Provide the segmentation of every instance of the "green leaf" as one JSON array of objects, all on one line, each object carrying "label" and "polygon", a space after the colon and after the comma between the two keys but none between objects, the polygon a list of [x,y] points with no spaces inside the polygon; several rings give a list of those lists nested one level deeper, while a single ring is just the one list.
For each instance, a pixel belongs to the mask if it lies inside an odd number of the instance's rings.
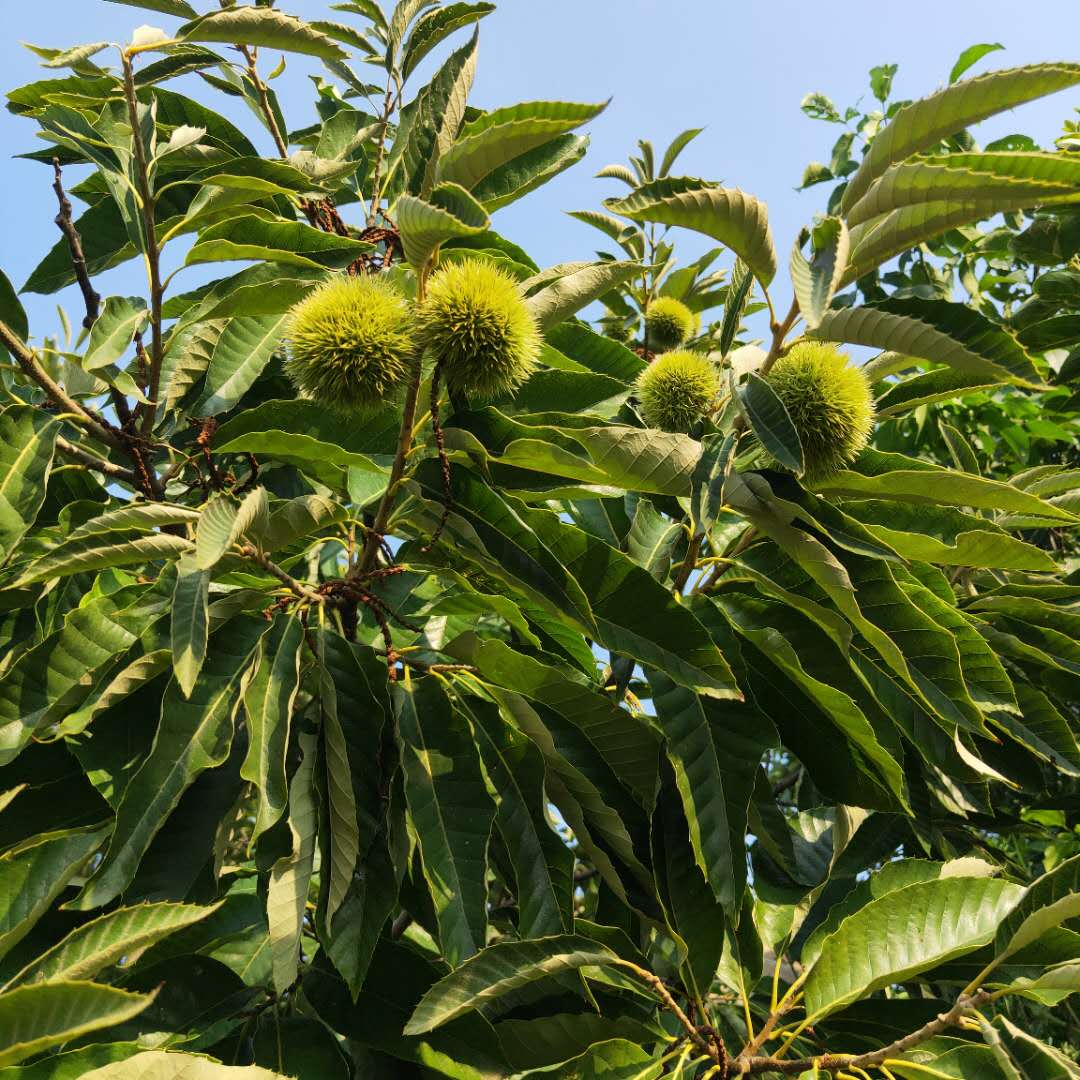
[{"label": "green leaf", "polygon": [[9,1066],[65,1042],[133,1018],[152,1004],[155,994],[137,994],[88,982],[52,982],[18,988],[0,996],[0,1066]]},{"label": "green leaf", "polygon": [[519,155],[491,172],[473,188],[473,195],[489,214],[513,202],[546,183],[582,159],[586,154],[589,144],[589,137],[568,133],[554,138],[531,150]]},{"label": "green leaf", "polygon": [[1009,535],[986,519],[963,513],[953,508],[880,500],[850,500],[844,504],[845,512],[864,523],[872,533],[907,559],[951,566],[988,567],[1052,573],[1056,567],[1054,560],[1043,550]]},{"label": "green leaf", "polygon": [[400,232],[406,258],[415,269],[423,270],[434,252],[440,244],[452,239],[477,235],[490,228],[490,220],[484,209],[464,188],[452,183],[441,183],[432,190],[426,200],[403,194],[396,204],[395,216]]},{"label": "green leaf", "polygon": [[110,673],[113,663],[135,644],[137,632],[153,621],[155,603],[161,613],[160,598],[150,598],[147,610],[141,610],[129,591],[86,600],[66,616],[61,627],[49,634],[38,644],[20,654],[7,668],[0,679],[0,763],[11,762],[41,728],[61,721],[97,689],[100,679]]},{"label": "green leaf", "polygon": [[948,87],[900,109],[890,123],[876,135],[859,168],[849,181],[840,208],[846,214],[890,165],[914,154],[935,147],[940,141],[978,121],[1021,104],[1080,82],[1080,65],[1059,63],[1027,66],[993,72]]},{"label": "green leaf", "polygon": [[73,877],[80,872],[101,843],[104,835],[101,831],[74,830],[76,831],[41,834],[6,852],[0,858],[0,957],[6,955],[34,926]]},{"label": "green leaf", "polygon": [[518,909],[517,931],[525,938],[542,937],[567,930],[573,923],[573,855],[555,831],[550,820],[544,780],[544,763],[540,752],[530,740],[507,723],[498,709],[475,698],[462,707],[467,710],[488,776],[495,791],[497,803],[496,824],[505,845],[515,878]]},{"label": "green leaf", "polygon": [[610,965],[618,962],[618,957],[607,948],[581,936],[563,935],[528,941],[505,941],[487,947],[436,983],[425,993],[405,1028],[405,1035],[424,1034],[470,1011],[539,979],[585,967]]},{"label": "green leaf", "polygon": [[226,762],[233,739],[233,719],[238,708],[243,679],[248,670],[255,644],[265,629],[265,622],[253,618],[232,621],[228,631],[215,636],[215,647],[208,656],[190,698],[185,700],[176,681],[170,682],[163,697],[157,732],[149,753],[129,781],[117,807],[115,828],[105,858],[71,906],[77,910],[88,910],[107,903],[126,889],[150,843],[182,796],[201,773]]},{"label": "green leaf", "polygon": [[94,371],[108,366],[120,360],[131,344],[135,333],[141,330],[149,317],[145,302],[141,298],[113,296],[106,298],[100,315],[93,325],[82,363],[86,371]]},{"label": "green leaf", "polygon": [[994,939],[995,955],[995,966],[1009,956],[1035,941],[1043,934],[1080,914],[1080,856],[1073,856],[1033,882],[997,929]]},{"label": "green leaf", "polygon": [[883,499],[892,499],[921,504],[926,503],[944,506],[969,507],[1028,515],[1047,521],[1075,522],[1075,515],[1029,493],[1004,483],[900,457],[902,463],[910,462],[918,468],[896,468],[870,475],[849,470],[841,472],[820,482],[816,489],[824,493]]},{"label": "green leaf", "polygon": [[689,830],[694,859],[717,900],[731,913],[741,904],[745,879],[744,839],[747,809],[755,775],[765,747],[759,738],[768,739],[768,726],[755,711],[704,698],[671,681],[665,674],[654,670],[649,672],[659,726],[663,732]]},{"label": "green leaf", "polygon": [[820,339],[874,346],[910,356],[947,364],[956,371],[982,378],[1015,382],[1035,388],[1042,383],[1030,358],[1010,332],[966,305],[939,300],[893,299],[860,307],[828,312],[810,336]]},{"label": "green leaf", "polygon": [[444,40],[458,29],[476,22],[496,9],[493,3],[453,3],[434,11],[428,12],[416,22],[403,49],[402,78],[406,80],[423,59]]},{"label": "green leaf", "polygon": [[628,714],[599,690],[596,684],[573,670],[518,653],[501,641],[479,638],[467,633],[454,643],[454,652],[468,657],[482,678],[497,686],[519,693],[558,715],[580,732],[613,771],[617,780],[633,792],[641,807],[650,808],[654,799],[657,780],[657,740],[651,728]]},{"label": "green leaf", "polygon": [[732,269],[727,296],[724,307],[724,312],[719,343],[719,349],[722,356],[726,357],[730,351],[740,326],[746,306],[753,289],[754,277],[747,265],[741,259],[737,259]]},{"label": "green leaf", "polygon": [[[543,284],[527,297],[526,304],[542,331],[549,331],[592,302],[640,272],[639,263],[611,261],[592,263],[573,263],[551,268],[543,273]],[[521,284],[524,289],[530,285],[531,279]]]},{"label": "green leaf", "polygon": [[210,13],[185,24],[176,33],[180,40],[199,42],[217,42],[264,47],[270,49],[312,55],[325,60],[340,61],[348,59],[348,54],[332,39],[315,30],[299,19],[267,7],[236,7]]},{"label": "green leaf", "polygon": [[739,392],[739,401],[753,432],[763,446],[778,462],[798,475],[802,474],[804,467],[803,449],[799,435],[784,404],[767,382],[751,371]]},{"label": "green leaf", "polygon": [[329,866],[324,869],[327,898],[324,918],[328,930],[332,928],[333,918],[347,896],[360,852],[360,841],[357,819],[357,805],[348,745],[339,712],[338,692],[332,674],[324,667],[319,670],[320,685],[319,700],[322,713],[323,759],[325,764],[327,796],[330,824]]},{"label": "green leaf", "polygon": [[820,956],[810,970],[805,986],[807,1019],[812,1023],[881,987],[908,979],[921,972],[991,942],[999,925],[1025,892],[1020,886],[993,878],[947,878],[910,885],[873,901],[848,918],[822,944]]},{"label": "green leaf", "polygon": [[494,110],[467,124],[451,147],[441,156],[438,167],[438,179],[453,182],[469,190],[498,168],[560,135],[565,134],[594,118],[605,108],[606,104],[581,104],[539,101]]},{"label": "green leaf", "polygon": [[142,564],[161,559],[170,560],[194,549],[192,543],[184,538],[162,533],[153,533],[139,538],[111,543],[104,538],[89,538],[82,540],[61,542],[35,561],[20,575],[15,584],[20,586],[55,578],[60,578],[91,571]]},{"label": "green leaf", "polygon": [[964,395],[999,386],[1006,380],[989,375],[969,374],[945,367],[914,375],[894,383],[881,383],[887,388],[875,402],[876,415],[880,418],[907,414],[922,405],[959,398]]},{"label": "green leaf", "polygon": [[275,862],[271,870],[267,896],[267,912],[270,946],[273,959],[273,984],[278,993],[283,993],[296,981],[299,962],[304,919],[314,862],[317,806],[314,788],[314,770],[317,742],[314,734],[302,733],[299,740],[301,760],[289,789],[289,816],[290,850]]},{"label": "green leaf", "polygon": [[475,953],[485,944],[487,925],[487,845],[496,811],[486,790],[473,736],[463,715],[455,709],[435,679],[425,678],[415,683],[395,688],[395,706],[409,812],[414,823],[425,877],[438,921],[442,954],[454,967]]},{"label": "green leaf", "polygon": [[199,518],[199,510],[177,504],[157,503],[136,503],[95,515],[70,533],[68,539],[75,540],[111,534],[125,534],[137,531],[149,532],[166,526],[194,524]]},{"label": "green leaf", "polygon": [[84,1080],[287,1080],[282,1074],[254,1066],[226,1066],[206,1057],[172,1051],[156,1050],[143,1052],[119,1062],[101,1067],[85,1074]]},{"label": "green leaf", "polygon": [[303,626],[296,617],[277,617],[259,643],[256,661],[243,694],[244,713],[250,741],[240,772],[241,777],[255,785],[258,792],[256,817],[252,832],[252,842],[279,820],[286,807],[288,792],[286,777],[286,761],[292,712],[300,684],[300,660],[303,643]]},{"label": "green leaf", "polygon": [[78,927],[49,949],[39,955],[15,975],[4,987],[5,994],[16,985],[44,981],[92,979],[101,972],[172,934],[205,919],[219,909],[220,905],[206,906],[172,903],[155,903],[117,909]]},{"label": "green leaf", "polygon": [[637,221],[650,221],[688,228],[714,238],[729,247],[747,266],[763,286],[768,286],[775,275],[777,262],[765,206],[755,198],[737,189],[726,189],[684,179],[666,178],[642,186],[624,198],[604,200],[609,211]]},{"label": "green leaf", "polygon": [[47,478],[52,464],[56,439],[60,431],[60,423],[41,409],[33,406],[11,405],[0,412],[0,560],[5,560],[14,550],[34,521],[45,499]]},{"label": "green leaf", "polygon": [[847,213],[848,224],[853,227],[862,225],[900,208],[926,203],[992,203],[1001,210],[1034,206],[1044,201],[1070,201],[1076,198],[1077,179],[1080,167],[1063,155],[1044,152],[968,152],[925,156],[891,166]]},{"label": "green leaf", "polygon": [[371,244],[344,236],[330,234],[299,221],[269,220],[250,214],[225,219],[201,231],[197,241],[185,258],[185,265],[236,260],[263,260],[313,268],[344,269],[364,253],[374,250]]},{"label": "green leaf", "polygon": [[228,551],[239,534],[239,503],[232,495],[218,494],[205,505],[199,520],[195,541],[194,565],[196,569],[210,571]]},{"label": "green leaf", "polygon": [[999,43],[985,43],[971,45],[962,51],[950,72],[948,82],[951,84],[955,82],[971,67],[986,55],[994,51],[1003,50],[1004,46]]},{"label": "green leaf", "polygon": [[188,19],[196,17],[197,12],[184,0],[108,0],[111,2],[158,12]]},{"label": "green leaf", "polygon": [[791,254],[790,271],[800,311],[808,328],[812,329],[818,325],[828,309],[846,268],[850,246],[850,240],[847,226],[841,218],[827,216],[813,228],[813,254],[810,260],[803,256],[800,245],[796,244]]},{"label": "green leaf", "polygon": [[439,158],[448,150],[457,135],[465,114],[466,102],[475,75],[478,37],[477,30],[467,45],[453,53],[428,85],[421,90],[415,99],[401,110],[399,126],[387,160],[387,183],[392,191],[405,191],[422,197],[434,186]]},{"label": "green leaf", "polygon": [[283,314],[234,318],[229,321],[214,347],[200,399],[192,408],[193,413],[199,415],[213,415],[232,409],[255,382],[279,347],[288,317],[287,313]]},{"label": "green leaf", "polygon": [[684,531],[683,526],[661,515],[649,500],[642,499],[637,504],[629,533],[626,538],[626,548],[629,556],[659,581],[665,581],[670,571],[674,546]]},{"label": "green leaf", "polygon": [[663,157],[658,175],[661,178],[667,177],[675,161],[688,144],[700,134],[704,129],[692,129],[684,131],[674,138],[668,147]]},{"label": "green leaf", "polygon": [[206,657],[209,622],[207,607],[210,570],[200,568],[193,556],[184,556],[178,561],[176,583],[173,592],[171,618],[171,649],[174,675],[184,697],[190,696]]}]

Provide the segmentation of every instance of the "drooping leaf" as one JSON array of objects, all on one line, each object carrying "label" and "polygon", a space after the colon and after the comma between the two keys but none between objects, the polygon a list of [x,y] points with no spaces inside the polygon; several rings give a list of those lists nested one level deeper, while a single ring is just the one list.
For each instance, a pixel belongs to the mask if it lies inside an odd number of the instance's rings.
[{"label": "drooping leaf", "polygon": [[448,240],[480,234],[490,226],[490,220],[482,206],[463,188],[456,184],[443,182],[432,189],[426,200],[407,195],[401,196],[396,205],[396,217],[406,257],[415,269],[422,270],[437,247]]},{"label": "drooping leaf", "polygon": [[484,114],[464,127],[456,141],[439,159],[438,178],[471,190],[482,180],[498,168],[558,136],[569,132],[592,119],[605,108],[606,103],[590,105],[561,102],[531,102],[499,109]]},{"label": "drooping leaf", "polygon": [[12,1065],[60,1044],[132,1018],[150,1006],[156,995],[130,993],[120,989],[88,982],[60,981],[24,986],[0,995],[0,1066]]},{"label": "drooping leaf", "polygon": [[118,909],[80,926],[28,964],[5,985],[4,993],[17,985],[44,981],[92,979],[100,972],[142,949],[212,915],[219,907],[169,903],[156,903]]},{"label": "drooping leaf", "polygon": [[210,571],[198,567],[192,557],[184,556],[178,561],[176,583],[174,588],[171,618],[171,647],[174,673],[181,692],[189,698],[206,656],[209,622],[207,606]]},{"label": "drooping leaf", "polygon": [[802,473],[804,468],[803,449],[799,435],[783,402],[769,384],[755,373],[751,371],[747,376],[746,382],[739,392],[740,403],[754,433],[762,445],[778,462],[798,475]]},{"label": "drooping leaf", "polygon": [[840,283],[846,268],[850,246],[850,239],[847,226],[841,218],[827,217],[817,224],[812,232],[813,250],[810,260],[804,256],[798,244],[793,248],[790,264],[790,271],[800,311],[808,328],[812,329],[818,325],[828,309],[833,296]]},{"label": "drooping leaf", "polygon": [[452,3],[422,16],[415,24],[403,48],[402,77],[406,79],[426,56],[440,43],[458,29],[478,21],[496,9],[492,3]]},{"label": "drooping leaf", "polygon": [[1042,64],[997,71],[952,85],[932,95],[901,108],[891,122],[875,138],[855,175],[849,181],[840,206],[845,214],[891,164],[933,147],[944,138],[978,121],[1021,104],[1080,82],[1080,66],[1072,64]]},{"label": "drooping leaf", "polygon": [[289,814],[290,850],[276,861],[271,869],[267,898],[267,915],[271,953],[273,960],[273,983],[278,992],[284,992],[296,982],[304,919],[314,861],[317,808],[314,790],[314,769],[316,753],[316,737],[310,733],[303,733],[299,740],[301,761],[289,788]]},{"label": "drooping leaf", "polygon": [[1039,376],[1026,352],[1008,331],[967,306],[942,300],[893,299],[856,308],[833,311],[826,314],[811,335],[819,339],[875,346],[902,354],[947,364],[956,371],[975,376],[1032,385],[1040,385]]},{"label": "drooping leaf", "polygon": [[279,346],[285,329],[287,314],[238,317],[229,321],[215,344],[205,378],[203,393],[193,409],[197,415],[212,415],[230,410],[255,382]]},{"label": "drooping leaf", "polygon": [[601,966],[613,963],[617,958],[610,950],[582,936],[563,935],[528,941],[507,941],[489,946],[431,987],[421,1000],[405,1029],[406,1034],[424,1034],[484,1004],[540,978],[589,966]]},{"label": "drooping leaf", "polygon": [[0,882],[3,886],[0,905],[0,956],[4,955],[29,932],[70,880],[81,870],[103,839],[103,832],[91,830],[75,830],[38,836],[0,856]]},{"label": "drooping leaf", "polygon": [[[640,272],[639,264],[631,262],[599,262],[575,264],[552,268],[552,272],[545,272],[547,281],[528,296],[526,304],[542,330],[549,331],[604,294]],[[522,287],[527,287],[530,282],[525,282]]]},{"label": "drooping leaf", "polygon": [[0,412],[0,561],[8,557],[33,523],[45,499],[47,478],[52,464],[56,440],[61,429],[58,421],[40,409],[30,406],[12,405]]},{"label": "drooping leaf", "polygon": [[465,717],[451,706],[449,699],[433,678],[397,688],[395,704],[409,812],[415,824],[423,868],[439,924],[442,953],[453,966],[459,964],[482,948],[486,939],[487,915],[487,843],[496,812],[483,781],[477,750]]},{"label": "drooping leaf", "polygon": [[176,682],[170,683],[162,700],[158,730],[149,753],[130,780],[117,807],[116,824],[105,857],[72,905],[79,910],[88,910],[108,902],[125,889],[152,840],[189,786],[206,770],[225,763],[233,740],[233,718],[239,705],[240,691],[255,646],[266,627],[259,619],[235,621],[229,634],[218,639],[210,652],[189,699],[185,700]]},{"label": "drooping leaf", "polygon": [[324,232],[301,222],[266,220],[260,216],[240,214],[203,229],[185,259],[185,265],[238,260],[263,260],[312,268],[342,269],[373,248],[367,242]]},{"label": "drooping leaf", "polygon": [[143,1052],[113,1064],[103,1066],[84,1074],[87,1080],[285,1080],[284,1075],[256,1066],[232,1066],[219,1063],[205,1056],[165,1050],[154,1050]]},{"label": "drooping leaf", "polygon": [[874,900],[852,915],[822,943],[821,952],[805,983],[807,1017],[819,1019],[881,986],[902,981],[926,969],[992,941],[1000,923],[1024,894],[1022,887],[994,878],[948,878],[911,885]]},{"label": "drooping leaf", "polygon": [[197,42],[220,42],[241,45],[250,45],[316,56],[325,60],[340,61],[348,58],[348,54],[331,38],[313,29],[299,19],[267,7],[236,7],[210,13],[187,23],[178,29],[177,35],[181,40]]},{"label": "drooping leaf", "polygon": [[739,256],[763,286],[768,286],[775,275],[777,262],[765,206],[755,198],[737,189],[727,189],[682,179],[666,178],[642,186],[623,198],[606,200],[605,205],[613,212],[637,221],[651,221],[688,228],[714,238],[727,246]]},{"label": "drooping leaf", "polygon": [[278,618],[259,642],[256,661],[251,678],[244,689],[243,699],[245,719],[249,734],[249,747],[239,775],[257,786],[258,806],[252,833],[253,841],[279,820],[287,805],[286,759],[293,706],[300,686],[300,660],[304,628],[296,617]]}]

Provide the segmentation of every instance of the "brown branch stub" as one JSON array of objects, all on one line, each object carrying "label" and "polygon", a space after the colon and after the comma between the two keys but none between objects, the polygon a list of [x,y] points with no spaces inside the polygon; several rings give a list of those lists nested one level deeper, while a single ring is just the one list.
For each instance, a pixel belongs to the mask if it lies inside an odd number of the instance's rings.
[{"label": "brown branch stub", "polygon": [[62,181],[62,170],[59,157],[53,157],[54,177],[53,188],[59,204],[59,211],[55,219],[55,223],[67,240],[74,272],[84,301],[85,309],[83,326],[89,330],[99,315],[101,298],[94,288],[90,279],[83,249],[81,237],[73,222],[73,209],[64,189]]}]

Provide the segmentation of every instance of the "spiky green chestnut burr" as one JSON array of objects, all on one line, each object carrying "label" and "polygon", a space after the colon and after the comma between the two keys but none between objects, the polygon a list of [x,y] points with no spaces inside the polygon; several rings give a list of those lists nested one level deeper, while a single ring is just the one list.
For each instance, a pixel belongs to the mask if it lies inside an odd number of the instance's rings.
[{"label": "spiky green chestnut burr", "polygon": [[286,328],[286,373],[304,396],[330,408],[371,411],[394,399],[407,380],[416,351],[413,314],[408,302],[391,284],[374,276],[338,277],[320,286],[291,310]]},{"label": "spiky green chestnut burr", "polygon": [[636,393],[640,400],[642,416],[648,426],[671,432],[685,433],[710,410],[720,389],[719,378],[715,367],[705,356],[687,351],[675,351],[662,354],[639,376],[636,386]]},{"label": "spiky green chestnut burr", "polygon": [[829,343],[803,342],[796,345],[775,363],[766,378],[787,409],[802,442],[806,478],[816,480],[831,475],[853,461],[867,445],[874,427],[874,407],[870,385],[861,370],[851,364],[847,355]]},{"label": "spiky green chestnut burr", "polygon": [[541,346],[541,334],[512,277],[487,261],[468,259],[442,267],[431,279],[427,295],[418,312],[418,340],[431,357],[441,365],[442,376],[449,389],[487,400],[512,392],[533,372]]},{"label": "spiky green chestnut burr", "polygon": [[672,297],[661,296],[650,303],[645,319],[646,345],[652,352],[661,352],[681,346],[693,336],[697,328],[698,320],[694,313],[682,302]]}]

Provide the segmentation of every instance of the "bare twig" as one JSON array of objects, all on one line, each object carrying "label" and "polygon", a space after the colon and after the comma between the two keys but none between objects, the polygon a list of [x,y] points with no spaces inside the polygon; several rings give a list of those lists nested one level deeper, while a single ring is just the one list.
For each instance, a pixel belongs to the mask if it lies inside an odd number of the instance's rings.
[{"label": "bare twig", "polygon": [[87,468],[99,472],[108,477],[136,486],[136,477],[133,470],[124,468],[102,459],[98,458],[60,436],[56,443],[56,450]]},{"label": "bare twig", "polygon": [[251,544],[242,544],[239,549],[239,554],[256,563],[266,571],[277,579],[297,597],[315,604],[320,604],[324,602],[324,596],[317,591],[298,581],[271,560],[267,555]]},{"label": "bare twig", "polygon": [[53,188],[59,204],[59,212],[54,221],[67,240],[75,276],[84,300],[85,310],[83,326],[89,330],[99,315],[101,298],[94,288],[90,280],[80,235],[73,223],[73,209],[63,187],[61,164],[59,158],[53,157],[54,179]]}]

